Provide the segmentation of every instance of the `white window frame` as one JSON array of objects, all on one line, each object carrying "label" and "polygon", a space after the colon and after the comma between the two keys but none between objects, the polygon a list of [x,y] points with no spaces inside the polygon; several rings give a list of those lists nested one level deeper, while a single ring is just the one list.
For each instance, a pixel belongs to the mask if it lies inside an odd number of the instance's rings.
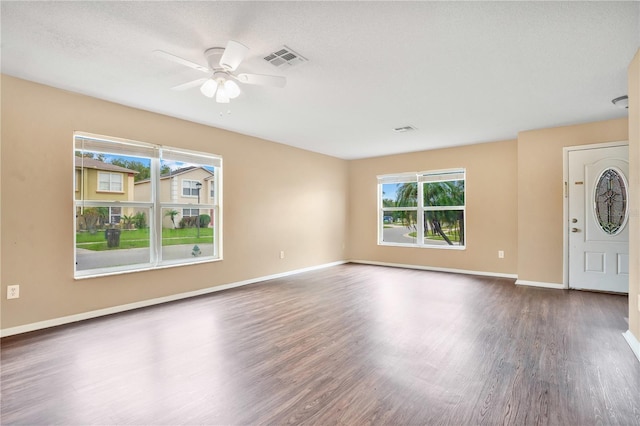
[{"label": "white window frame", "polygon": [[[105,192],[124,193],[124,174],[120,172],[116,172],[98,171],[98,179],[97,186],[98,184],[97,192]],[[108,183],[108,189],[101,188],[102,183]],[[119,184],[119,189],[113,189],[114,182]],[[107,182],[102,179],[105,175],[107,178]],[[118,179],[113,180],[117,177]],[[119,182],[116,181],[119,179]]]},{"label": "white window frame", "polygon": [[[200,209],[196,208],[183,208],[182,211],[182,217],[192,217],[199,216],[199,213],[195,215],[192,214],[194,210],[195,211],[197,212]],[[187,215],[185,215],[185,211],[189,210],[189,214]]]},{"label": "white window frame", "polygon": [[[191,198],[197,198],[198,194],[197,191],[198,193],[197,183],[202,183],[198,180],[186,179],[182,179],[182,197]],[[189,195],[185,195],[185,189],[189,189]],[[185,188],[185,183],[189,183],[187,188],[186,186]],[[195,190],[195,196],[193,193]]]},{"label": "white window frame", "polygon": [[[406,247],[427,248],[454,250],[465,250],[467,243],[467,228],[466,224],[467,218],[466,209],[467,193],[466,169],[462,168],[450,169],[382,175],[377,176],[378,182],[377,194],[378,200],[378,245]],[[425,243],[424,232],[424,216],[427,211],[444,211],[446,210],[458,210],[463,212],[464,245],[437,245]],[[424,206],[424,183],[444,181],[457,181],[461,180],[465,182],[464,196],[465,204],[461,206]],[[388,212],[416,211],[416,235],[415,242],[402,243],[383,241],[384,223],[384,217],[389,216]],[[383,185],[394,183],[417,183],[417,193],[416,206],[404,207],[383,207]]]},{"label": "white window frame", "polygon": [[[218,155],[152,144],[124,139],[81,132],[74,132],[73,139],[75,145],[72,153],[75,157],[75,151],[86,151],[146,158],[151,160],[150,170],[151,194],[150,200],[138,201],[95,200],[75,199],[74,216],[74,278],[79,279],[130,272],[149,270],[223,260],[222,215],[222,158]],[[111,214],[111,207],[143,210],[148,212],[148,224],[150,233],[149,250],[150,261],[146,263],[81,270],[77,270],[76,232],[78,219],[75,210],[90,207],[108,207]],[[206,210],[213,213],[211,226],[214,230],[213,247],[213,255],[169,260],[162,260],[162,210],[173,209],[180,211],[185,208]],[[186,163],[194,163],[213,168],[214,174],[211,180],[215,187],[216,197],[208,202],[201,199],[200,203],[182,203],[169,201],[165,202],[160,200],[160,168],[161,160],[176,161]],[[73,178],[76,183],[75,165]]]}]

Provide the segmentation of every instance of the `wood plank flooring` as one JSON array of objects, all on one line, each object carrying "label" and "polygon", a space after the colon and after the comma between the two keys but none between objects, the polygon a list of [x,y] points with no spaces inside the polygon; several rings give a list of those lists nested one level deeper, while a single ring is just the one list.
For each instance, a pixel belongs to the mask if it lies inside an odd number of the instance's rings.
[{"label": "wood plank flooring", "polygon": [[514,286],[514,280],[348,264],[186,300],[1,339],[1,424],[147,424],[231,424],[235,425],[284,424],[391,424],[395,425],[438,424],[582,425],[603,424],[640,425],[640,364],[621,335],[627,328],[627,298],[623,296]]}]

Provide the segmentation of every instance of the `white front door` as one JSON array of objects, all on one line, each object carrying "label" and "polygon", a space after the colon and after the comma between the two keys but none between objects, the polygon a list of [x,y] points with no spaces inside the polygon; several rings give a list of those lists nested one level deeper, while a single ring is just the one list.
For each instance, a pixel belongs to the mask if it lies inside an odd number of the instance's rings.
[{"label": "white front door", "polygon": [[628,293],[629,273],[629,231],[627,222],[628,214],[628,146],[615,146],[609,147],[568,151],[568,233],[569,288]]}]

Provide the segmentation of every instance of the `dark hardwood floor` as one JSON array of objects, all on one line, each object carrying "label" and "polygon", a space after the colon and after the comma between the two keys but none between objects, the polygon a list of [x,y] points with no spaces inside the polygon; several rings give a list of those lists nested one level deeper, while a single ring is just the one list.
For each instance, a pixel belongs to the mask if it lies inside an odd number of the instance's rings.
[{"label": "dark hardwood floor", "polygon": [[640,424],[640,364],[621,335],[628,328],[626,296],[519,287],[512,280],[361,265],[344,265],[204,296],[2,339],[1,344],[1,424],[243,424],[391,424],[395,425],[436,424],[587,425],[596,424]]}]

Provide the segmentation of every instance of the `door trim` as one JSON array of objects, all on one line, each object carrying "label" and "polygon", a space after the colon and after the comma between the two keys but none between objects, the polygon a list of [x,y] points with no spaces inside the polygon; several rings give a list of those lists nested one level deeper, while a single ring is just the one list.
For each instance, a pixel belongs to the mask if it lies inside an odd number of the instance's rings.
[{"label": "door trim", "polygon": [[569,289],[569,238],[568,183],[569,152],[575,151],[596,149],[601,148],[606,148],[629,145],[628,141],[616,141],[612,142],[563,147],[563,233],[563,284],[562,288]]}]

